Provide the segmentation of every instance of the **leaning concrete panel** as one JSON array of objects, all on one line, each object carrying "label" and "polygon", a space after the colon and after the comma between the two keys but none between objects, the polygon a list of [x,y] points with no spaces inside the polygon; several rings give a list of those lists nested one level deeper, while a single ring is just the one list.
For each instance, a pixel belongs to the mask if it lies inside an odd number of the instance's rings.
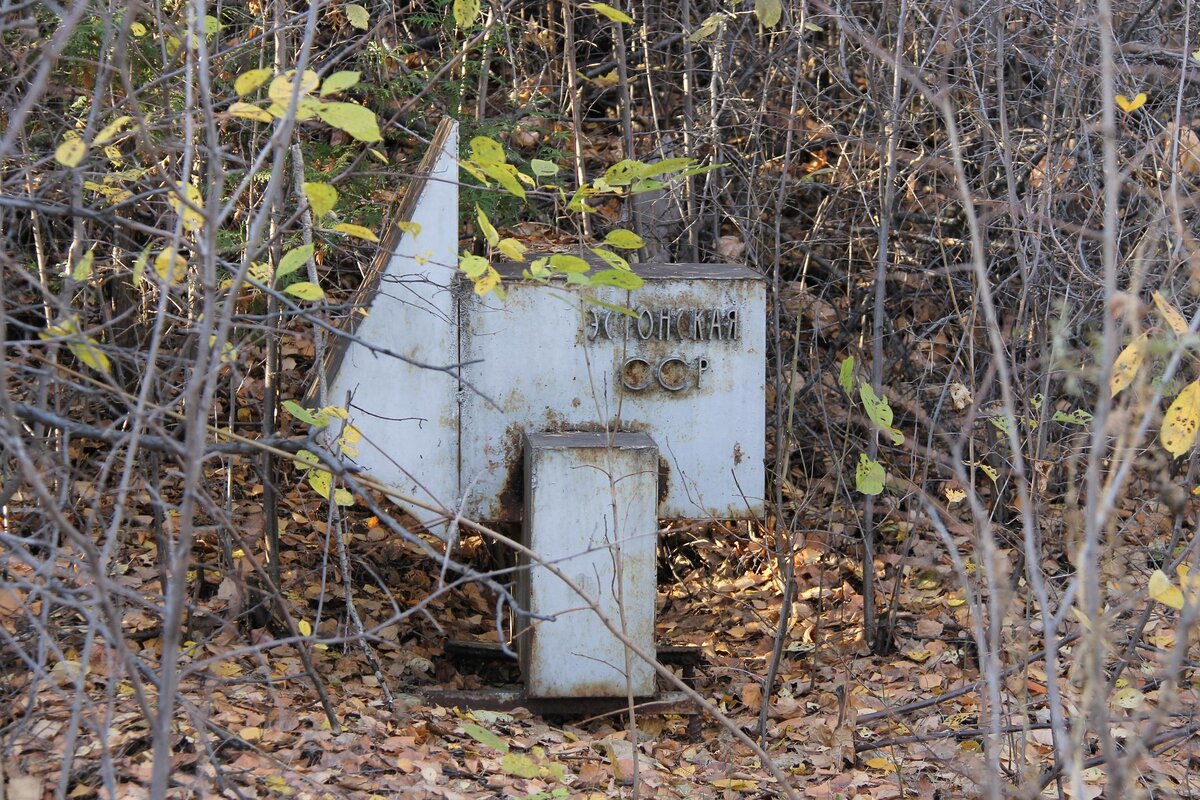
[{"label": "leaning concrete panel", "polygon": [[[458,375],[421,366],[452,367],[458,363],[457,307],[451,289],[458,246],[458,194],[457,125],[449,120],[443,122],[395,217],[356,299],[357,310],[343,327],[353,337],[340,340],[331,353],[326,372],[331,380],[326,402],[344,406],[349,392],[351,421],[364,434],[357,463],[373,477],[417,498],[453,507],[458,497]],[[422,522],[438,533],[439,514],[410,509]]]},{"label": "leaning concrete panel", "polygon": [[[552,563],[597,601],[597,608],[647,653],[654,653],[654,620],[656,597],[657,486],[658,456],[653,441],[647,434],[532,434],[525,437],[525,498],[524,543],[544,561]],[[554,619],[530,619],[519,646],[527,694],[531,697],[621,697],[629,686],[637,697],[655,693],[654,667],[631,653],[627,671],[625,645],[603,625],[583,599],[545,567],[534,564],[522,578],[521,603],[533,614]]]},{"label": "leaning concrete panel", "polygon": [[521,500],[521,434],[526,431],[614,430],[650,432],[659,447],[664,483],[660,518],[740,518],[761,516],[763,506],[765,418],[765,288],[760,276],[747,268],[729,265],[635,265],[646,285],[631,293],[614,289],[587,290],[595,299],[633,309],[634,318],[586,301],[578,287],[521,280],[517,270],[506,275],[507,300],[471,296],[463,301],[461,318],[463,374],[498,406],[465,393],[461,421],[461,486],[470,488],[466,513],[488,520],[519,519]]}]

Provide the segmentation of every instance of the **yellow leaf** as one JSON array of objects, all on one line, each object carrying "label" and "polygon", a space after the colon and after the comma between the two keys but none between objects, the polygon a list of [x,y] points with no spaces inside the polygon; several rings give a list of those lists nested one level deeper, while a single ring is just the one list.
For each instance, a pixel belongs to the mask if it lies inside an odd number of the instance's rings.
[{"label": "yellow leaf", "polygon": [[1160,570],[1155,570],[1150,576],[1148,588],[1149,597],[1175,610],[1181,610],[1184,605],[1184,596],[1181,590],[1172,584],[1169,578]]},{"label": "yellow leaf", "polygon": [[239,730],[239,737],[247,742],[255,742],[261,740],[264,732],[262,728],[254,726],[252,727],[244,727]]},{"label": "yellow leaf", "polygon": [[159,278],[170,285],[180,281],[186,276],[187,262],[173,247],[167,247],[159,253],[154,262],[154,269]]},{"label": "yellow leaf", "polygon": [[499,242],[499,235],[496,229],[492,224],[486,213],[476,204],[477,219],[480,229],[489,245],[495,247]]},{"label": "yellow leaf", "polygon": [[357,140],[367,142],[381,141],[382,137],[374,112],[358,104],[341,102],[329,102],[319,107],[316,112],[321,120],[344,131]]},{"label": "yellow leaf", "polygon": [[87,145],[77,136],[70,136],[62,141],[55,151],[55,159],[61,164],[68,167],[76,167],[84,158],[88,149]]},{"label": "yellow leaf", "polygon": [[202,196],[198,188],[189,184],[175,187],[169,196],[168,201],[173,210],[180,215],[184,229],[195,232],[201,229],[205,221],[203,214],[203,203]]},{"label": "yellow leaf", "polygon": [[322,83],[320,93],[322,97],[349,89],[358,83],[360,77],[360,73],[356,71],[338,71],[328,76]]},{"label": "yellow leaf", "polygon": [[240,675],[242,671],[240,666],[234,662],[226,661],[217,663],[213,666],[212,671],[221,677],[228,678]]},{"label": "yellow leaf", "polygon": [[72,317],[50,327],[45,331],[38,334],[44,340],[52,340],[58,338],[65,338],[68,349],[81,363],[90,368],[103,373],[109,373],[111,369],[111,363],[97,341],[82,333],[76,318]]},{"label": "yellow leaf", "polygon": [[95,138],[92,144],[96,147],[102,147],[110,142],[132,118],[131,116],[120,116],[108,125],[103,128]]},{"label": "yellow leaf", "polygon": [[1172,403],[1165,414],[1159,440],[1166,450],[1174,457],[1178,457],[1190,448],[1195,440],[1200,419],[1200,381],[1194,381],[1182,390]]},{"label": "yellow leaf", "polygon": [[[272,101],[286,108],[290,102],[293,92],[293,85],[297,79],[296,70],[290,70],[272,81],[268,90],[268,95]],[[305,70],[299,77],[299,97],[303,97],[316,89],[319,84],[319,78],[314,70]]]},{"label": "yellow leaf", "polygon": [[365,227],[348,223],[342,223],[332,226],[330,230],[368,241],[378,243],[379,239],[371,230]]},{"label": "yellow leaf", "polygon": [[234,86],[236,93],[240,96],[244,96],[256,90],[268,81],[273,74],[273,70],[269,68],[260,68],[258,69],[253,69],[243,73],[236,78]]},{"label": "yellow leaf", "polygon": [[480,0],[454,0],[452,8],[452,12],[457,28],[461,30],[465,29],[474,23],[480,14],[481,8]]},{"label": "yellow leaf", "polygon": [[757,790],[759,785],[757,781],[746,779],[731,778],[713,779],[712,784],[715,788],[739,791],[750,791]]},{"label": "yellow leaf", "polygon": [[314,301],[323,299],[325,294],[321,287],[314,283],[306,281],[301,281],[289,286],[284,290],[286,293],[305,301]]},{"label": "yellow leaf", "polygon": [[865,766],[871,769],[880,770],[886,772],[893,772],[897,769],[895,763],[889,759],[880,757],[869,759],[864,762]]},{"label": "yellow leaf", "polygon": [[1179,336],[1185,335],[1188,331],[1189,327],[1187,322],[1183,315],[1167,301],[1159,291],[1155,291],[1152,295],[1156,306],[1161,316],[1175,334]]},{"label": "yellow leaf", "polygon": [[1139,92],[1134,98],[1130,99],[1123,95],[1117,95],[1115,99],[1118,106],[1126,113],[1131,113],[1144,105],[1147,100],[1147,94],[1144,92]]},{"label": "yellow leaf", "polygon": [[354,504],[353,494],[348,489],[340,488],[333,491],[333,499],[335,504],[339,506],[349,506]]},{"label": "yellow leaf", "polygon": [[474,281],[479,279],[486,272],[490,265],[487,259],[479,256],[464,253],[460,258],[459,267],[462,272],[469,278]]},{"label": "yellow leaf", "polygon": [[514,261],[522,262],[525,260],[526,246],[514,238],[503,238],[498,244],[498,248],[501,253]]},{"label": "yellow leaf", "polygon": [[306,620],[301,619],[297,625],[297,629],[302,636],[312,636],[312,625]]},{"label": "yellow leaf", "polygon": [[944,491],[945,496],[949,504],[955,504],[965,499],[966,495],[964,490],[953,488],[946,488]]},{"label": "yellow leaf", "polygon": [[1132,687],[1127,687],[1116,692],[1113,697],[1113,701],[1117,706],[1127,709],[1135,709],[1139,707],[1144,703],[1145,697],[1141,691]]},{"label": "yellow leaf", "polygon": [[1109,384],[1110,394],[1115,396],[1133,381],[1143,361],[1148,340],[1147,334],[1143,333],[1136,338],[1120,352],[1114,362],[1110,376]]},{"label": "yellow leaf", "polygon": [[501,283],[501,278],[498,272],[494,268],[489,265],[483,275],[478,278],[474,281],[474,289],[476,293],[481,296],[485,295],[497,289]]},{"label": "yellow leaf", "polygon": [[229,112],[232,116],[262,122],[271,122],[274,118],[269,112],[257,106],[247,103],[238,101],[231,104]]},{"label": "yellow leaf", "polygon": [[600,15],[611,21],[621,23],[631,24],[635,21],[630,15],[617,9],[610,5],[598,2],[582,3],[582,7],[591,9]]}]

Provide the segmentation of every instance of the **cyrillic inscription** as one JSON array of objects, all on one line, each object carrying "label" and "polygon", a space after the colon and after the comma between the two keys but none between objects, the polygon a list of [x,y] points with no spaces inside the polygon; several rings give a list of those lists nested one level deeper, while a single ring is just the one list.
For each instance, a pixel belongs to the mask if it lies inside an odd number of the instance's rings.
[{"label": "cyrillic inscription", "polygon": [[[588,308],[584,320],[586,338],[590,342],[622,342],[635,347],[638,343],[651,341],[674,342],[733,342],[739,340],[741,335],[737,307],[690,308],[686,307],[634,307],[632,315],[601,308]],[[647,355],[634,353],[627,356],[620,367],[619,380],[626,391],[641,392],[655,389],[675,394],[702,388],[711,365],[710,359],[703,355],[688,358],[681,354]]]},{"label": "cyrillic inscription", "polygon": [[737,308],[661,308],[633,308],[634,316],[605,309],[587,309],[585,322],[588,340],[631,340],[690,341],[729,341],[741,338]]}]

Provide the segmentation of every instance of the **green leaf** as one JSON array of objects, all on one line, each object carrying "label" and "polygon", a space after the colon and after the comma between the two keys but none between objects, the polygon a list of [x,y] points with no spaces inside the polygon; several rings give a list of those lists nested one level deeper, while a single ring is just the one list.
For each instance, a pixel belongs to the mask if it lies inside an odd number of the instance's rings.
[{"label": "green leaf", "polygon": [[522,754],[510,752],[503,756],[500,767],[508,774],[517,777],[529,779],[538,777],[540,771],[536,762],[529,757]]},{"label": "green leaf", "polygon": [[550,257],[549,263],[551,268],[559,272],[570,274],[581,274],[589,271],[590,265],[583,259],[579,257],[565,254],[557,254]]},{"label": "green leaf", "polygon": [[303,189],[314,216],[319,219],[329,213],[336,204],[338,197],[338,192],[332,185],[320,182],[304,182]]},{"label": "green leaf", "polygon": [[315,301],[325,298],[325,292],[316,284],[306,281],[302,281],[289,286],[283,291],[303,301]]},{"label": "green leaf", "polygon": [[308,244],[291,250],[281,258],[276,271],[276,278],[280,278],[295,272],[307,264],[309,260],[313,257],[314,249],[314,245]]},{"label": "green leaf", "polygon": [[84,141],[77,136],[70,136],[62,141],[55,151],[55,160],[64,166],[74,168],[81,162],[87,153],[88,147]]},{"label": "green leaf", "polygon": [[477,219],[480,229],[484,236],[489,246],[494,247],[499,243],[499,234],[484,211],[476,204]]},{"label": "green leaf", "polygon": [[1006,436],[1012,435],[1013,429],[1007,416],[1002,414],[988,417],[988,421],[1003,434]]},{"label": "green leaf", "polygon": [[640,248],[644,246],[645,242],[641,237],[634,233],[625,229],[616,229],[609,232],[606,236],[604,242],[610,246],[622,249],[627,249],[631,250]]},{"label": "green leaf", "polygon": [[878,495],[883,491],[886,474],[882,464],[869,459],[866,454],[860,453],[859,462],[855,471],[856,489],[860,492],[867,495]]},{"label": "green leaf", "polygon": [[353,494],[349,490],[342,488],[334,489],[333,496],[333,502],[339,506],[350,506],[354,504]]},{"label": "green leaf", "polygon": [[454,0],[453,5],[453,15],[457,29],[464,30],[474,24],[481,11],[480,0]]},{"label": "green leaf", "polygon": [[725,162],[718,164],[712,164],[704,166],[697,166],[686,169],[679,173],[679,177],[691,177],[705,174],[725,166]]},{"label": "green leaf", "polygon": [[890,428],[893,420],[893,413],[886,396],[877,396],[870,383],[862,383],[860,387],[860,398],[869,417],[876,425],[882,428]]},{"label": "green leaf", "polygon": [[839,385],[843,390],[848,398],[852,398],[852,393],[854,381],[855,356],[849,356],[842,360],[840,365],[838,381]]},{"label": "green leaf", "polygon": [[767,28],[772,28],[780,21],[782,14],[782,7],[781,0],[756,0],[755,5],[755,13],[760,23]]},{"label": "green leaf", "polygon": [[610,266],[616,269],[629,270],[630,266],[627,260],[618,254],[603,248],[590,248],[592,252],[603,260]]},{"label": "green leaf", "polygon": [[[295,465],[301,468],[307,469],[309,465],[316,465],[320,463],[320,458],[314,453],[305,449],[300,449],[295,455],[296,460],[301,463]],[[315,419],[314,424],[323,426],[328,420],[323,422],[319,419]]]},{"label": "green leaf", "polygon": [[491,163],[503,164],[508,162],[502,145],[494,139],[484,136],[472,137],[470,144],[471,150],[471,159],[481,166]]},{"label": "green leaf", "polygon": [[590,284],[594,286],[611,286],[619,289],[630,290],[640,288],[644,282],[642,278],[631,271],[622,269],[613,269],[596,272],[591,275]]},{"label": "green leaf", "polygon": [[534,175],[541,177],[548,177],[556,175],[559,171],[558,165],[550,161],[535,158],[529,162],[530,168]]},{"label": "green leaf", "polygon": [[360,73],[356,71],[339,71],[332,74],[322,82],[320,93],[322,97],[351,88],[359,82],[360,77]]},{"label": "green leaf", "polygon": [[235,81],[234,86],[236,93],[240,96],[244,96],[258,89],[272,77],[274,71],[270,68],[260,68],[246,71],[238,76]]},{"label": "green leaf", "polygon": [[476,741],[486,746],[490,747],[503,753],[508,753],[510,748],[508,744],[495,733],[479,725],[472,723],[462,723],[463,731]]},{"label": "green leaf", "polygon": [[354,3],[343,6],[344,11],[350,24],[354,27],[361,30],[367,30],[369,27],[370,17],[366,8],[359,4]]},{"label": "green leaf", "polygon": [[488,162],[480,165],[486,175],[494,179],[509,193],[522,199],[526,198],[525,190],[518,179],[520,174],[515,166],[505,163]]},{"label": "green leaf", "polygon": [[862,383],[860,387],[860,396],[869,417],[875,425],[882,429],[892,440],[894,444],[899,445],[904,443],[904,436],[902,432],[892,427],[893,413],[886,396],[877,396],[869,383]]},{"label": "green leaf", "polygon": [[86,281],[91,275],[94,258],[94,250],[88,250],[76,263],[71,273],[72,279],[78,282]]},{"label": "green leaf", "polygon": [[715,33],[723,22],[727,15],[723,12],[718,12],[708,16],[694,32],[689,37],[689,41],[693,43],[699,42]]},{"label": "green leaf", "polygon": [[1094,416],[1089,412],[1083,409],[1077,409],[1069,413],[1060,411],[1056,411],[1052,418],[1053,421],[1068,424],[1084,426],[1090,423]]},{"label": "green leaf", "polygon": [[609,186],[614,187],[626,186],[642,175],[647,166],[643,162],[631,159],[625,159],[613,165],[605,172],[603,179]]},{"label": "green leaf", "polygon": [[348,223],[339,223],[328,229],[370,242],[378,243],[379,239],[370,229],[359,225]]},{"label": "green leaf", "polygon": [[325,470],[315,469],[310,469],[306,475],[307,481],[313,490],[321,497],[328,500],[332,489],[332,477],[331,473]]},{"label": "green leaf", "polygon": [[359,141],[370,142],[380,141],[382,138],[374,112],[358,104],[338,102],[330,102],[320,107],[316,113],[323,121],[344,131]]},{"label": "green leaf", "polygon": [[212,36],[219,32],[222,26],[218,18],[211,15],[206,15],[204,18],[204,28],[206,36]]},{"label": "green leaf", "polygon": [[669,173],[678,172],[688,168],[692,166],[696,163],[694,159],[681,157],[665,159],[648,164],[641,172],[639,178],[652,178]]},{"label": "green leaf", "polygon": [[316,425],[317,421],[309,411],[305,407],[293,400],[285,400],[282,404],[283,408],[296,419],[310,425]]},{"label": "green leaf", "polygon": [[662,181],[656,179],[638,178],[630,187],[630,192],[635,195],[662,189],[666,184]]},{"label": "green leaf", "polygon": [[583,8],[588,8],[592,10],[611,21],[620,23],[631,24],[635,21],[631,16],[607,4],[598,2],[589,2],[581,4]]}]

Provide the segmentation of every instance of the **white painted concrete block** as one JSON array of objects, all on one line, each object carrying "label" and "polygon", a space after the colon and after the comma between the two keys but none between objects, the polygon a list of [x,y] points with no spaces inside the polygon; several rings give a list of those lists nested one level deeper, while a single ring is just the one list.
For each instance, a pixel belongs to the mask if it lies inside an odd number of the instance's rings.
[{"label": "white painted concrete block", "polygon": [[[757,272],[735,265],[634,265],[646,284],[632,293],[615,289],[580,289],[559,281],[549,286],[521,278],[519,265],[505,273],[506,300],[465,296],[460,316],[463,375],[496,405],[465,392],[461,420],[461,486],[471,486],[466,513],[488,520],[520,519],[519,458],[523,431],[618,430],[649,432],[660,449],[665,485],[659,515],[665,518],[741,518],[762,516],[764,491],[766,310],[764,284]],[[633,310],[634,318],[586,301],[584,295]]]},{"label": "white painted concrete block", "polygon": [[[622,626],[626,635],[647,653],[654,654],[658,467],[658,452],[651,437],[643,433],[576,433],[554,434],[535,433],[524,436],[525,496],[524,541],[540,558],[558,567],[597,600],[604,616]],[[625,647],[601,622],[581,597],[543,566],[533,565],[522,576],[519,592],[522,604],[535,615],[554,615],[553,621],[530,619],[531,628],[522,636],[519,647],[527,694],[532,697],[621,697],[627,693],[627,675],[636,697],[655,694],[655,670],[631,652],[627,671]]]},{"label": "white painted concrete block", "polygon": [[[454,507],[460,492],[458,481],[458,382],[456,374],[425,369],[374,349],[379,347],[421,363],[445,367],[458,364],[457,302],[449,286],[457,269],[458,227],[458,147],[456,122],[449,120],[441,126],[394,219],[354,304],[364,311],[346,321],[354,340],[338,340],[325,367],[330,384],[326,402],[342,407],[349,392],[351,421],[364,434],[356,462],[375,478],[413,497]],[[439,515],[409,507],[409,511],[439,535],[445,530]]]}]

